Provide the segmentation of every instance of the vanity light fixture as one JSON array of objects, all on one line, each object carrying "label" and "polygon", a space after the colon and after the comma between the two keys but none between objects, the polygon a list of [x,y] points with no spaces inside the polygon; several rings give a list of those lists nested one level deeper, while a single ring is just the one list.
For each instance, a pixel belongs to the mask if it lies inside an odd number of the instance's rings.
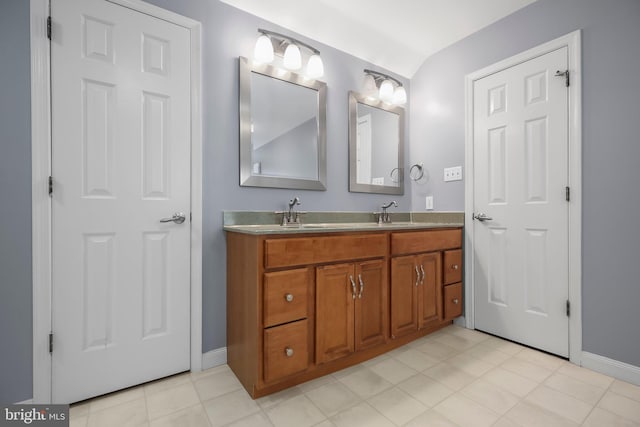
[{"label": "vanity light fixture", "polygon": [[407,95],[402,83],[398,80],[386,74],[367,69],[364,69],[365,76],[363,84],[362,95],[371,99],[378,99],[388,104],[403,105],[407,102]]},{"label": "vanity light fixture", "polygon": [[290,70],[299,70],[302,66],[302,59],[301,46],[311,52],[311,54],[307,62],[305,75],[309,78],[316,79],[324,75],[324,66],[318,50],[311,46],[294,38],[268,30],[258,29],[260,35],[257,40],[254,50],[254,60],[259,63],[270,63],[274,61],[275,55],[282,56],[284,67]]}]

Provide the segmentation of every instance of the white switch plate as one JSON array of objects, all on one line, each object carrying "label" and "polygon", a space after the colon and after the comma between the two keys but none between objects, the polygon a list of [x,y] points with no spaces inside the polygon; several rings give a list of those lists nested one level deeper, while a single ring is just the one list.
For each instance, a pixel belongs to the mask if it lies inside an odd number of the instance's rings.
[{"label": "white switch plate", "polygon": [[444,180],[445,182],[462,180],[462,166],[457,166],[455,167],[445,168],[444,171]]},{"label": "white switch plate", "polygon": [[428,210],[433,210],[433,196],[426,196],[425,201],[425,209]]}]

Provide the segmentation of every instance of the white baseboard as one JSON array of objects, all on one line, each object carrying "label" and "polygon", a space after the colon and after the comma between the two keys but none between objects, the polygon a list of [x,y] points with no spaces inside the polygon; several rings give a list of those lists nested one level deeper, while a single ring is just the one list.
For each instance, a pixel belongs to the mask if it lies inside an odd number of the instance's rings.
[{"label": "white baseboard", "polygon": [[227,351],[226,346],[222,348],[216,349],[203,354],[202,357],[202,370],[210,369],[210,368],[225,364],[227,363]]},{"label": "white baseboard", "polygon": [[592,353],[582,351],[581,362],[582,366],[593,370],[616,378],[633,384],[640,385],[640,367],[632,365]]}]

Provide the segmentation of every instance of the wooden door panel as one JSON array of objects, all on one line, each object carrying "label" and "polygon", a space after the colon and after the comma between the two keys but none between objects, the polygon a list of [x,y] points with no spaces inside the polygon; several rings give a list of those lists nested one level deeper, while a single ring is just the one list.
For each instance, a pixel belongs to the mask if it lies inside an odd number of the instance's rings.
[{"label": "wooden door panel", "polygon": [[388,287],[386,265],[385,260],[381,259],[362,263],[356,265],[356,271],[358,291],[355,308],[355,350],[362,350],[386,342],[388,335]]},{"label": "wooden door panel", "polygon": [[421,274],[420,284],[418,287],[418,316],[420,329],[437,322],[442,318],[442,299],[441,295],[442,277],[441,252],[426,254],[417,256],[417,261]]},{"label": "wooden door panel", "polygon": [[391,335],[393,339],[417,330],[418,325],[416,307],[417,284],[416,261],[414,256],[392,257],[391,264]]}]

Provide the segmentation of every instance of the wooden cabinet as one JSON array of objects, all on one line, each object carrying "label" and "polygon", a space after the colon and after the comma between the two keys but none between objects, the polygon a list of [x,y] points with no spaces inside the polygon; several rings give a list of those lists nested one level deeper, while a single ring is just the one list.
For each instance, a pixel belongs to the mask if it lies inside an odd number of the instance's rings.
[{"label": "wooden cabinet", "polygon": [[235,232],[227,232],[227,363],[252,397],[256,398],[361,362],[381,354],[449,324],[462,310],[461,263],[461,228],[413,231],[375,231],[261,235]]},{"label": "wooden cabinet", "polygon": [[379,259],[359,263],[322,266],[316,268],[316,363],[321,364],[346,356],[355,351],[359,351],[385,342],[388,335],[388,313],[386,267],[385,260]]}]

